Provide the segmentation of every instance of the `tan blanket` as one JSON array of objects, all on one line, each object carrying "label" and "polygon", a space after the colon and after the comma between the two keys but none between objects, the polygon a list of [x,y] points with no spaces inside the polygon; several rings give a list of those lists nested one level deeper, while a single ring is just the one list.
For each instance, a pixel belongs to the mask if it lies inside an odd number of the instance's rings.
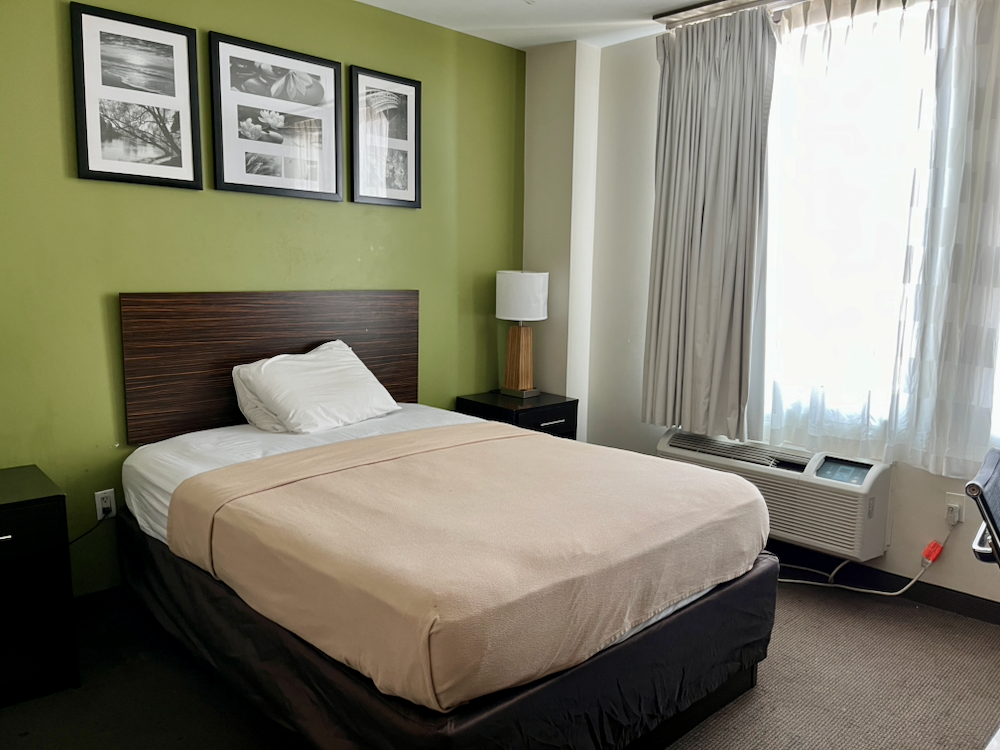
[{"label": "tan blanket", "polygon": [[486,693],[528,682],[579,663],[665,608],[712,585],[735,578],[750,569],[768,534],[768,515],[760,493],[742,478],[653,457],[566,440],[495,423],[476,423],[380,436],[270,457],[211,471],[186,480],[173,494],[168,517],[169,548],[231,586],[251,607],[345,664],[369,676],[382,691],[443,712]]}]

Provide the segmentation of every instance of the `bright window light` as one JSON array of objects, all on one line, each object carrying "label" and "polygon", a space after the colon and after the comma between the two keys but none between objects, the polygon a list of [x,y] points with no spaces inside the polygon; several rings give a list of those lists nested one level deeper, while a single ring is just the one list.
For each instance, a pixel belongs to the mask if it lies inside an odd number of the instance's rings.
[{"label": "bright window light", "polygon": [[855,449],[857,455],[881,453],[892,382],[914,176],[927,167],[930,156],[930,123],[921,122],[921,113],[932,111],[935,68],[934,50],[925,48],[927,5],[904,12],[889,10],[832,23],[825,36],[822,29],[787,34],[779,45],[769,135],[765,423],[772,441],[821,448]]}]

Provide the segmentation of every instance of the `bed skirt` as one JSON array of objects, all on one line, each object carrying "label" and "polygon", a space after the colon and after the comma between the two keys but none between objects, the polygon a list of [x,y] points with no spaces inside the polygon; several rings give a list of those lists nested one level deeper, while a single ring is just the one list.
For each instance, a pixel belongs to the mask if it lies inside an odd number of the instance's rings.
[{"label": "bed skirt", "polygon": [[764,551],[747,574],[718,588],[665,619],[576,666],[527,685],[487,695],[443,714],[379,692],[368,678],[334,660],[249,607],[231,589],[201,569],[169,552],[167,546],[143,533],[131,513],[123,508],[117,519],[124,580],[157,621],[193,653],[207,662],[262,712],[326,750],[518,750],[532,748],[586,750],[620,748],[655,729],[658,736],[679,735],[668,725],[690,727],[693,715],[711,712],[753,684],[757,663],[765,658],[773,624],[778,567],[776,557]]}]

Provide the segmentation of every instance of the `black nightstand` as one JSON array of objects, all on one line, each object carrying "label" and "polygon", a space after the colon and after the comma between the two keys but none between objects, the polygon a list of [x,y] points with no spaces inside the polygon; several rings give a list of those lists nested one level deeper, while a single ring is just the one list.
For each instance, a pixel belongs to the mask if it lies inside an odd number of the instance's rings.
[{"label": "black nightstand", "polygon": [[72,622],[72,595],[67,525],[64,493],[35,465],[0,470],[0,707],[79,685],[77,649]]},{"label": "black nightstand", "polygon": [[525,428],[572,439],[576,439],[578,399],[544,393],[535,397],[524,399],[502,395],[498,390],[490,392],[463,396],[456,398],[456,408],[458,412],[494,421],[499,421]]}]

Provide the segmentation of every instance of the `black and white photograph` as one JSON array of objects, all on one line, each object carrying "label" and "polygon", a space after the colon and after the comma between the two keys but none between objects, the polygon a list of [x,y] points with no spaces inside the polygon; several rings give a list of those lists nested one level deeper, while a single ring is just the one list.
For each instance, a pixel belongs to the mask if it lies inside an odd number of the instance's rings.
[{"label": "black and white photograph", "polygon": [[421,204],[420,185],[420,107],[421,85],[418,81],[351,66],[352,94],[352,143],[353,201],[363,203],[419,208]]},{"label": "black and white photograph", "polygon": [[237,105],[238,134],[240,138],[268,143],[281,144],[292,146],[303,151],[318,151],[322,149],[323,133],[323,124],[321,118],[297,116],[273,110]]},{"label": "black and white photograph", "polygon": [[372,87],[367,89],[365,96],[365,103],[366,117],[371,118],[382,116],[387,120],[388,131],[387,135],[389,139],[408,140],[408,98],[403,94]]},{"label": "black and white photograph", "polygon": [[216,189],[339,201],[343,199],[342,174],[341,67],[339,63],[212,32],[209,37],[212,72]]},{"label": "black and white photograph", "polygon": [[100,32],[102,85],[161,94],[172,97],[175,93],[173,46],[108,32]]},{"label": "black and white photograph", "polygon": [[320,77],[303,71],[249,59],[230,57],[230,84],[232,89],[251,94],[316,106],[322,104],[326,97],[326,92]]},{"label": "black and white photograph", "polygon": [[246,152],[245,159],[245,173],[249,175],[259,175],[269,177],[282,177],[283,172],[282,167],[282,158],[253,152]]},{"label": "black and white photograph", "polygon": [[196,35],[192,29],[71,2],[71,10],[79,177],[198,189],[202,187],[198,112]]},{"label": "black and white photograph", "polygon": [[284,160],[284,176],[288,178],[314,182],[318,180],[318,170],[319,166],[318,162],[314,160],[291,158],[286,157]]},{"label": "black and white photograph", "polygon": [[402,191],[406,191],[409,185],[408,176],[408,152],[404,150],[389,148],[385,159],[386,171],[386,176],[385,185],[387,189]]},{"label": "black and white photograph", "polygon": [[182,165],[179,113],[175,110],[106,99],[101,99],[99,107],[101,130],[101,151],[103,158],[107,160],[146,164],[157,164],[178,167]]}]

